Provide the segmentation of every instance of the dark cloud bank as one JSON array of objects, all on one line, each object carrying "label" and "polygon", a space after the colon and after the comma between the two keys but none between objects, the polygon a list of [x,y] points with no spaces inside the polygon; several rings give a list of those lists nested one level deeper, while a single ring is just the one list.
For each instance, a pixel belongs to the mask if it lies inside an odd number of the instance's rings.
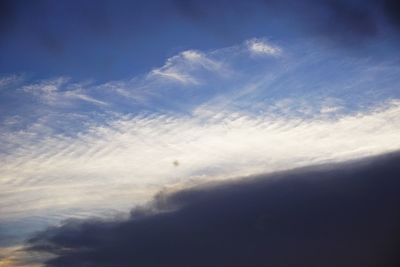
[{"label": "dark cloud bank", "polygon": [[122,221],[108,221],[93,220],[69,222],[60,227],[52,228],[40,233],[29,241],[32,250],[55,253],[56,257],[49,261],[48,266],[158,266],[187,267],[221,266],[320,267],[396,267],[400,266],[400,152],[342,164],[312,167],[249,178],[241,181],[193,188],[169,194],[160,193],[155,199],[152,208],[132,211],[130,218]]}]

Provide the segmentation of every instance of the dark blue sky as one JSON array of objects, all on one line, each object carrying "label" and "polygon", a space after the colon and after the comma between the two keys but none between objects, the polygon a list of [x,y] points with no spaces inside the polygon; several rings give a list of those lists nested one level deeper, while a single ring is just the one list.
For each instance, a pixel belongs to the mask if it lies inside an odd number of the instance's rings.
[{"label": "dark blue sky", "polygon": [[263,24],[248,31],[243,31],[246,23],[254,25],[258,18],[250,17],[234,8],[225,14],[219,14],[221,7],[216,4],[193,3],[182,1],[151,1],[49,1],[2,1],[1,37],[0,48],[0,72],[5,74],[22,72],[41,77],[67,75],[76,78],[93,78],[97,80],[119,79],[149,70],[153,66],[161,65],[165,58],[188,48],[209,49],[231,45],[266,31]]}]

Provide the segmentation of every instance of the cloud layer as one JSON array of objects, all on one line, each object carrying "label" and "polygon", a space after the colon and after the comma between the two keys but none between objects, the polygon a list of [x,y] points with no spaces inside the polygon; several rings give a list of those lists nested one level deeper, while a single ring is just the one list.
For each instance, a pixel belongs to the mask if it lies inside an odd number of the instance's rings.
[{"label": "cloud layer", "polygon": [[151,207],[133,210],[130,218],[125,220],[107,221],[97,220],[69,221],[59,227],[54,227],[40,233],[30,240],[30,250],[35,251],[53,253],[56,257],[47,262],[47,266],[183,266],[333,266],[352,267],[358,265],[373,267],[383,266],[394,267],[400,263],[397,251],[400,234],[399,192],[400,154],[395,153],[344,164],[312,167],[248,178],[243,181],[188,189],[170,194],[160,193],[155,199]]},{"label": "cloud layer", "polygon": [[[346,115],[335,119],[322,117],[311,119],[259,116],[253,116],[235,113],[175,117],[166,115],[122,118],[113,122],[107,126],[93,126],[88,132],[77,137],[51,136],[38,139],[34,138],[31,143],[27,142],[26,136],[22,135],[25,143],[11,154],[3,157],[4,164],[0,167],[1,175],[2,199],[1,212],[7,217],[26,215],[37,210],[48,210],[57,206],[80,207],[95,205],[117,208],[120,201],[130,203],[150,195],[164,186],[198,180],[224,178],[268,172],[328,161],[340,161],[367,155],[377,154],[398,149],[400,145],[399,133],[400,129],[400,107],[397,102],[387,107],[369,111],[363,114]],[[121,197],[116,201],[111,201],[115,193]],[[180,162],[179,167],[172,164],[176,160]]]}]

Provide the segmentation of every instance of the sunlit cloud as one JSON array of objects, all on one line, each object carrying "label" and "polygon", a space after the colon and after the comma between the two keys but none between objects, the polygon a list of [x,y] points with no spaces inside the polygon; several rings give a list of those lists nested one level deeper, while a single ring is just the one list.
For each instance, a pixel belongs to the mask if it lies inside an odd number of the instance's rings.
[{"label": "sunlit cloud", "polygon": [[270,44],[264,40],[255,38],[255,39],[248,40],[246,43],[249,50],[251,54],[256,55],[262,55],[260,56],[266,55],[275,56],[280,54],[282,49],[278,47]]},{"label": "sunlit cloud", "polygon": [[45,103],[49,105],[61,106],[70,104],[71,101],[75,100],[79,100],[87,102],[98,105],[109,105],[105,102],[90,96],[80,87],[76,88],[68,88],[68,79],[63,77],[52,80],[46,81],[40,83],[24,86],[22,89],[24,92],[29,93],[38,97]]},{"label": "sunlit cloud", "polygon": [[43,260],[46,256],[44,254],[34,253],[25,253],[23,250],[23,246],[12,246],[4,248],[0,247],[0,267],[38,267],[43,266]]},{"label": "sunlit cloud", "polygon": [[400,148],[400,103],[393,102],[384,107],[378,107],[365,112],[341,116],[337,118],[317,117],[313,119],[303,119],[299,117],[272,117],[267,114],[254,116],[237,112],[229,112],[204,115],[178,116],[170,115],[126,116],[111,122],[106,126],[93,126],[87,131],[75,137],[67,137],[59,135],[36,137],[30,141],[27,137],[35,134],[16,135],[14,142],[22,144],[19,148],[2,157],[3,164],[0,168],[2,193],[1,213],[9,218],[66,209],[92,209],[98,207],[117,209],[147,200],[157,191],[166,186],[196,182],[212,179],[225,179],[298,167],[317,163],[339,161],[396,150]]},{"label": "sunlit cloud", "polygon": [[168,59],[165,65],[159,68],[157,68],[151,71],[148,77],[150,78],[157,77],[163,78],[175,81],[185,85],[191,84],[194,85],[200,83],[200,81],[194,74],[195,71],[199,71],[203,70],[214,71],[218,72],[223,68],[222,64],[210,58],[206,55],[198,51],[192,50],[187,50],[179,54]]}]

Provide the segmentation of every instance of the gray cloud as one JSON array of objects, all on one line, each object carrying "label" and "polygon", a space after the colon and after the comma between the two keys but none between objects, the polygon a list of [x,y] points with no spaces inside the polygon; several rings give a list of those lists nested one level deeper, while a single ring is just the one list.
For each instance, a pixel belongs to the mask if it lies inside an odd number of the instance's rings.
[{"label": "gray cloud", "polygon": [[400,173],[400,153],[393,153],[377,157],[335,165],[317,166],[255,177],[241,181],[193,188],[171,193],[159,193],[151,207],[133,211],[129,219],[116,221],[87,220],[81,221],[70,221],[59,227],[51,228],[38,234],[29,241],[30,251],[55,253],[56,257],[47,262],[47,266],[217,266],[353,266],[399,266],[400,260],[396,251],[400,241],[400,214],[398,209],[400,184],[398,177]]}]

